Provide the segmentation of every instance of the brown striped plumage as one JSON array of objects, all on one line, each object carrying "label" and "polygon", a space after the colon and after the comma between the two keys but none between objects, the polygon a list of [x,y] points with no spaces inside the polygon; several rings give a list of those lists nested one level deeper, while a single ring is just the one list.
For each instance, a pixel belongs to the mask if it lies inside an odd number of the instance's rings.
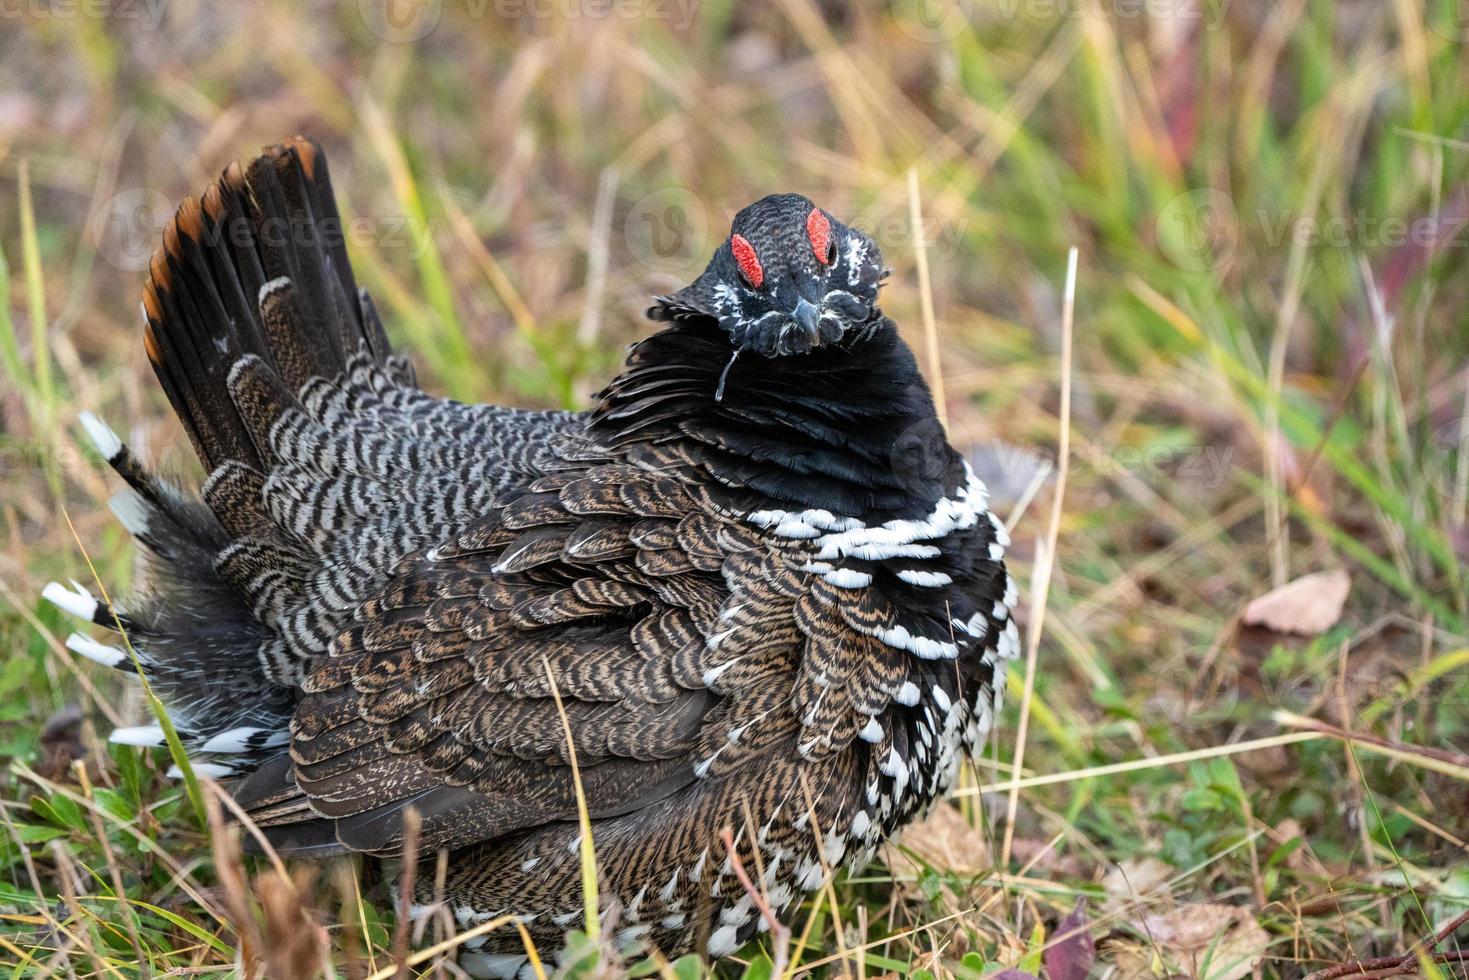
[{"label": "brown striped plumage", "polygon": [[[143,296],[147,355],[209,474],[198,500],[156,481],[95,421],[87,426],[130,487],[115,507],[150,555],[152,593],[115,611],[54,585],[47,596],[100,625],[125,627],[191,749],[284,852],[397,854],[409,807],[421,817],[421,846],[452,852],[445,895],[461,925],[513,912],[551,949],[582,913],[572,753],[579,764],[607,901],[617,903],[620,946],[727,954],[762,928],[718,835],[728,827],[774,909],[785,910],[839,863],[861,864],[879,842],[942,795],[989,727],[1016,642],[1003,527],[985,511],[983,488],[945,440],[911,353],[875,304],[882,263],[871,241],[793,194],[766,198],[735,218],[740,255],[723,245],[703,277],[650,312],[670,325],[638,346],[591,413],[534,413],[436,400],[422,393],[351,275],[321,150],[298,138],[226,172],[170,224]],[[525,967],[514,933],[477,939],[466,967],[505,976]],[[131,665],[80,634],[72,647],[105,663]],[[119,740],[149,744],[150,730],[126,729]]]}]

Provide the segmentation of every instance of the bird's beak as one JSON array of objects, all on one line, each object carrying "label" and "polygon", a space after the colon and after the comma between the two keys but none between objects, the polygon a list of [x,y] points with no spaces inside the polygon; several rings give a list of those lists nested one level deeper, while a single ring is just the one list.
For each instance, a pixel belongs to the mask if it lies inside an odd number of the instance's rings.
[{"label": "bird's beak", "polygon": [[813,347],[819,343],[819,330],[820,310],[806,299],[801,298],[792,312],[792,317],[804,330],[808,340]]}]

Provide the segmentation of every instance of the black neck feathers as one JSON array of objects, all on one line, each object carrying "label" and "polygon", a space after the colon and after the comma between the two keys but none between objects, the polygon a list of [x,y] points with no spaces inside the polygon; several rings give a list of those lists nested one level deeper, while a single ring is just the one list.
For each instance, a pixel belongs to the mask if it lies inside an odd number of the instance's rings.
[{"label": "black neck feathers", "polygon": [[922,516],[964,480],[962,462],[946,440],[914,356],[889,319],[879,316],[838,342],[804,354],[772,357],[746,352],[736,356],[726,334],[713,321],[700,318],[681,321],[633,346],[625,371],[602,392],[592,420],[592,431],[615,446],[680,439],[696,443],[709,473],[727,486],[753,491],[771,505],[786,510],[820,509],[873,522]]}]

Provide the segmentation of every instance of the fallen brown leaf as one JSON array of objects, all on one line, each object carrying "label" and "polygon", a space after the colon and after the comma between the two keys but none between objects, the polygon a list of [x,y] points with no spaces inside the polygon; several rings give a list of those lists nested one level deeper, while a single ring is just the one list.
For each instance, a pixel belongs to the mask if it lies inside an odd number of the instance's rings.
[{"label": "fallen brown leaf", "polygon": [[1148,915],[1142,919],[1141,928],[1151,941],[1156,951],[1199,980],[1237,980],[1250,975],[1263,956],[1269,944],[1269,936],[1247,909],[1217,904],[1200,904],[1180,907],[1167,913]]},{"label": "fallen brown leaf", "polygon": [[897,848],[890,848],[889,866],[894,874],[917,874],[924,863],[938,870],[962,874],[973,874],[988,870],[993,864],[991,851],[986,839],[966,821],[962,813],[952,804],[942,803],[924,820],[910,825],[904,832],[901,839],[902,849],[911,852],[919,861]]},{"label": "fallen brown leaf", "polygon": [[1109,910],[1115,910],[1139,899],[1153,897],[1163,884],[1175,873],[1175,868],[1156,858],[1144,857],[1137,859],[1126,859],[1112,866],[1105,875],[1102,884],[1107,897],[1105,907]]},{"label": "fallen brown leaf", "polygon": [[1246,608],[1241,618],[1245,624],[1264,627],[1276,632],[1315,635],[1325,632],[1339,621],[1350,587],[1350,578],[1346,570],[1338,569],[1306,575],[1254,599]]}]

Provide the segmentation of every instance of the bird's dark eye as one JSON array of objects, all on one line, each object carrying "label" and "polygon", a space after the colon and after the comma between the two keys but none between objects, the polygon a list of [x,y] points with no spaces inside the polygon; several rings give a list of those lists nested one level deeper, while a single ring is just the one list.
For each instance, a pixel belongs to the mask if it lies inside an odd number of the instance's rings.
[{"label": "bird's dark eye", "polygon": [[837,255],[837,247],[836,242],[833,238],[828,244],[826,262],[829,266],[835,263]]}]

